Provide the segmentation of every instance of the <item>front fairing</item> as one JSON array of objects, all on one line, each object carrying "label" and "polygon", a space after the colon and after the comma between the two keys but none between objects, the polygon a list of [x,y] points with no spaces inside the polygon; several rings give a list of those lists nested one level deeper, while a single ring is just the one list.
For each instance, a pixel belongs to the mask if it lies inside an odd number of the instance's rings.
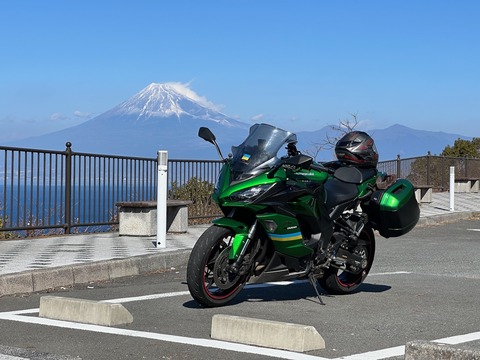
[{"label": "front fairing", "polygon": [[282,147],[291,142],[296,142],[296,135],[292,133],[267,124],[255,124],[250,129],[249,135],[240,145],[232,147],[232,156],[226,163],[222,169],[217,182],[213,196],[215,201],[221,206],[228,204],[236,203],[240,206],[247,204],[251,204],[258,194],[264,193],[277,183],[285,179],[285,172],[282,168],[278,170],[275,177],[270,178],[266,175],[281,161],[277,154]]},{"label": "front fairing", "polygon": [[242,206],[251,205],[252,201],[238,201],[234,195],[239,192],[250,188],[254,188],[262,186],[270,188],[276,184],[285,180],[285,172],[282,168],[277,172],[275,177],[271,179],[267,177],[267,172],[261,173],[254,177],[250,177],[243,181],[236,181],[232,175],[231,163],[227,163],[223,167],[220,173],[213,195],[214,201],[221,206]]}]

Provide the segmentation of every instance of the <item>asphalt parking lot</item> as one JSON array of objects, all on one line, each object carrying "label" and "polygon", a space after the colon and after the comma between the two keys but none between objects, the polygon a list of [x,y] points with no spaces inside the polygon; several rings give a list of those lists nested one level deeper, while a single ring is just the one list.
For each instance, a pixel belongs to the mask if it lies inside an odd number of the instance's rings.
[{"label": "asphalt parking lot", "polygon": [[[376,258],[371,273],[358,292],[347,296],[324,296],[324,306],[319,304],[312,286],[307,282],[282,283],[276,285],[266,284],[247,287],[233,303],[221,308],[201,309],[188,294],[183,267],[166,272],[147,276],[125,278],[111,282],[93,283],[80,287],[59,289],[55,292],[0,298],[0,352],[18,358],[57,359],[70,358],[93,359],[218,359],[262,359],[275,358],[298,359],[403,359],[404,344],[413,340],[440,340],[462,348],[480,350],[480,292],[480,220],[474,219],[437,226],[418,227],[404,237],[385,239],[378,236]],[[326,348],[302,354],[210,340],[211,320],[214,314],[234,315],[314,326],[325,340]],[[46,295],[55,295],[78,298],[121,302],[133,314],[133,324],[115,327],[103,327],[38,318],[39,298]]]}]

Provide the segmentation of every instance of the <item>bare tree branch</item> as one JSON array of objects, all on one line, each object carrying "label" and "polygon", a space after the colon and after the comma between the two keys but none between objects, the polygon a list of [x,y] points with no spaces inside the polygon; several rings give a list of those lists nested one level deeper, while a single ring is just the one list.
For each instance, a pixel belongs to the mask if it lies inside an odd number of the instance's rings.
[{"label": "bare tree branch", "polygon": [[329,125],[330,129],[335,133],[332,137],[327,132],[326,139],[317,143],[311,143],[312,147],[304,151],[307,155],[312,157],[315,161],[319,153],[324,150],[329,150],[334,148],[339,139],[356,128],[359,123],[358,117],[358,113],[350,113],[351,118],[340,120],[338,125]]}]

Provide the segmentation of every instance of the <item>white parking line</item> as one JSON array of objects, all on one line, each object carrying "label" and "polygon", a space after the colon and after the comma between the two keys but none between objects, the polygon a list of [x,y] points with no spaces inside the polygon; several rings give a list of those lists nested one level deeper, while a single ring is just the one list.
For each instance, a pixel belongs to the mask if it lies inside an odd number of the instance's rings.
[{"label": "white parking line", "polygon": [[174,297],[179,296],[190,295],[190,291],[180,291],[178,292],[164,293],[147,295],[134,297],[121,298],[117,299],[103,300],[99,302],[110,303],[125,303],[129,302],[142,301],[158,299],[163,298]]},{"label": "white parking line", "polygon": [[56,320],[44,318],[17,315],[12,311],[7,313],[0,313],[0,320],[7,320],[40,325],[50,326],[69,329],[94,332],[115,335],[127,336],[153,340],[156,340],[203,347],[219,349],[251,354],[255,354],[282,359],[301,360],[331,360],[326,358],[288,351],[260,347],[207,339],[186,337],[164,334],[126,329],[114,328],[110,327]]},{"label": "white parking line", "polygon": [[[130,302],[152,300],[171,297],[182,296],[190,295],[189,291],[181,291],[177,292],[145,295],[144,296],[130,297],[116,299],[104,300],[99,302],[112,303],[125,303]],[[244,289],[255,289],[276,286],[286,286],[294,284],[300,284],[310,282],[307,280],[297,280],[293,281],[286,281],[272,282],[256,284],[247,284]],[[411,272],[403,271],[399,271],[395,272],[391,272],[377,273],[369,274],[369,276],[377,276],[396,275],[411,274]]]},{"label": "white parking line", "polygon": [[[42,318],[35,316],[25,316],[28,314],[35,314],[39,312],[38,308],[27,309],[0,313],[0,320],[4,320],[85,331],[156,340],[196,346],[220,349],[250,354],[256,354],[283,359],[304,360],[376,360],[385,359],[397,356],[403,356],[405,352],[405,346],[399,346],[383,349],[331,359],[322,357],[288,351],[227,342],[209,339],[185,337],[172,335],[118,328],[78,323]],[[101,302],[116,303],[123,303],[137,301],[144,301],[172,297],[189,295],[189,291],[174,292],[133,297],[104,300]],[[433,340],[435,342],[457,345],[463,343],[480,340],[480,332],[473,333]],[[306,281],[287,281],[276,283],[254,284],[247,285],[248,288],[260,288],[274,286],[285,286],[297,283],[305,283]],[[376,276],[411,274],[410,272],[402,271],[393,272],[375,273],[369,275]]]},{"label": "white parking line", "polygon": [[0,360],[29,360],[28,358],[18,357],[9,355],[1,354],[0,355]]},{"label": "white parking line", "polygon": [[[337,358],[331,360],[378,360],[385,359],[397,356],[403,356],[405,352],[405,346],[400,346],[374,351]],[[480,340],[480,332],[471,333],[434,340],[431,342],[442,343],[452,345],[456,345],[474,341]]]},{"label": "white parking line", "polygon": [[480,331],[478,332],[461,335],[445,338],[434,340],[434,342],[443,343],[451,345],[455,345],[464,343],[474,341],[480,340]]},{"label": "white parking line", "polygon": [[[153,300],[158,299],[172,297],[190,295],[190,291],[180,291],[178,292],[164,293],[147,295],[135,297],[131,297],[115,299],[105,300],[99,302],[112,303],[123,303],[139,301]],[[279,282],[272,283],[252,284],[245,285],[245,289],[258,288],[270,287],[275,286],[285,286],[290,285],[296,283],[303,283],[308,281],[283,281]]]},{"label": "white parking line", "polygon": [[374,273],[368,274],[369,277],[373,276],[377,276],[394,275],[411,274],[411,272],[405,271],[395,271],[397,272],[392,272]]},{"label": "white parking line", "polygon": [[[304,360],[379,360],[404,355],[405,350],[405,346],[400,346],[335,358],[333,359],[288,351],[272,349],[215,340],[187,337],[117,328],[77,323],[20,315],[22,314],[38,312],[38,309],[29,309],[27,310],[15,311],[0,313],[0,320],[5,320],[49,326],[116,335],[126,336],[170,342],[182,344],[227,350],[244,353],[255,354],[284,359]],[[434,340],[431,341],[453,345],[480,340],[480,331],[472,333]]]},{"label": "white parking line", "polygon": [[390,348],[358,354],[337,358],[331,360],[378,360],[392,358],[390,357],[403,356],[405,353],[405,346],[399,346]]}]

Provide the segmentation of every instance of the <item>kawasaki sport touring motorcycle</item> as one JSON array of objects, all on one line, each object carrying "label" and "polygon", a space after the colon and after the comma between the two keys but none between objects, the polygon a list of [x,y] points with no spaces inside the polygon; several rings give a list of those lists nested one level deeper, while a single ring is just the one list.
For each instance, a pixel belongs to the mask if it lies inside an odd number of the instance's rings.
[{"label": "kawasaki sport touring motorcycle", "polygon": [[[208,128],[199,128],[199,136],[214,145],[224,162],[212,196],[223,213],[200,237],[193,248],[188,262],[187,275],[188,288],[193,298],[205,308],[225,305],[237,296],[246,283],[258,283],[302,279],[309,279],[323,305],[317,283],[329,294],[346,294],[358,289],[371,269],[375,253],[375,229],[384,237],[400,236],[410,231],[418,222],[419,210],[412,184],[405,179],[396,179],[377,170],[378,155],[372,138],[367,133],[356,131],[348,133],[336,144],[335,151],[338,160],[322,164],[314,162],[312,157],[300,153],[296,147],[297,138],[295,134],[267,124],[255,124],[250,129],[248,137],[238,146],[232,148],[232,152],[227,159],[223,157],[214,135]],[[287,153],[281,158],[276,155],[283,147]]]}]

